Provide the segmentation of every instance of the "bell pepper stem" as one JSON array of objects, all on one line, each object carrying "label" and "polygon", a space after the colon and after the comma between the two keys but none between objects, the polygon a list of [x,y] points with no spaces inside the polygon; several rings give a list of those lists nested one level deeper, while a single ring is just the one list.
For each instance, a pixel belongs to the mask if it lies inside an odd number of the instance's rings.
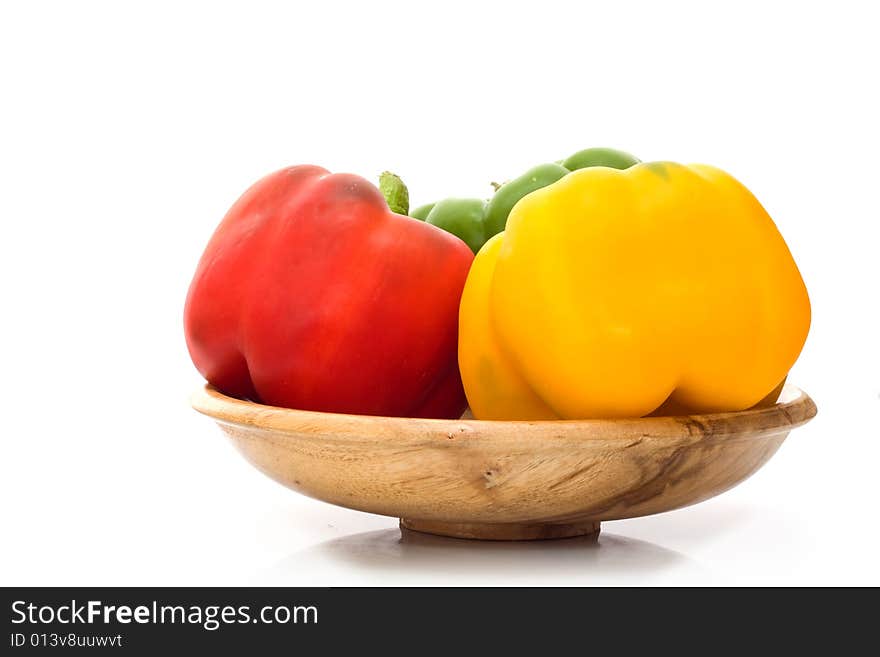
[{"label": "bell pepper stem", "polygon": [[409,198],[408,189],[399,176],[391,172],[385,171],[379,176],[379,189],[392,212],[403,215],[407,215],[409,211]]}]

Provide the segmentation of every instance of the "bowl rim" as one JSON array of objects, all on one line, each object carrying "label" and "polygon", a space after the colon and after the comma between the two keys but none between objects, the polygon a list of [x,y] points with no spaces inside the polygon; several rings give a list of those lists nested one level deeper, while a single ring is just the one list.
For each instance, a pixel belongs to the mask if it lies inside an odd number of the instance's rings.
[{"label": "bowl rim", "polygon": [[509,421],[466,419],[431,419],[347,414],[300,410],[261,404],[225,395],[210,384],[205,384],[192,395],[191,404],[195,410],[224,424],[279,433],[319,435],[322,440],[337,440],[373,442],[380,433],[400,444],[416,445],[435,442],[439,434],[451,439],[479,435],[480,441],[493,440],[508,444],[513,434],[524,439],[530,436],[563,440],[621,440],[653,438],[697,438],[706,436],[752,438],[774,433],[787,432],[810,421],[817,414],[817,407],[806,392],[790,384],[785,385],[778,401],[773,406],[755,407],[743,411],[672,416],[651,416],[639,418],[571,420]]}]

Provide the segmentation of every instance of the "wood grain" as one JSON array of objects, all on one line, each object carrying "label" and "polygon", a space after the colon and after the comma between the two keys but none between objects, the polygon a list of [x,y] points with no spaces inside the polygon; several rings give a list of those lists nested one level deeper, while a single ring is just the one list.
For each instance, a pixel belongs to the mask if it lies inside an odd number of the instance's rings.
[{"label": "wood grain", "polygon": [[403,518],[403,527],[459,537],[496,539],[551,538],[598,532],[598,522],[660,513],[699,502],[731,488],[758,470],[776,451],[792,429],[809,421],[816,413],[815,403],[801,390],[787,384],[777,403],[736,413],[631,419],[540,422],[500,422],[472,420],[435,420],[326,414],[265,406],[228,397],[208,386],[193,395],[195,409],[214,418],[246,459],[266,475],[299,492],[343,507]]}]

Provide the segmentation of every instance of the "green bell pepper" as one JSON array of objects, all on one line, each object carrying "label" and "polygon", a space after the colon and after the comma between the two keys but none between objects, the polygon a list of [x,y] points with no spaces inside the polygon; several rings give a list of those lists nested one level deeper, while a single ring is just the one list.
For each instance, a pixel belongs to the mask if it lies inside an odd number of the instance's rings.
[{"label": "green bell pepper", "polygon": [[493,197],[489,200],[470,198],[450,198],[416,208],[409,216],[426,221],[458,236],[477,254],[483,244],[496,234],[504,230],[509,214],[516,203],[530,193],[553,183],[575,170],[595,166],[604,166],[619,169],[625,169],[638,163],[638,159],[628,153],[608,148],[591,148],[578,152],[559,162],[542,164],[530,169],[520,176],[498,187]]},{"label": "green bell pepper", "polygon": [[424,221],[433,208],[437,203],[430,203],[418,207],[412,210],[409,214],[410,217],[420,220]]},{"label": "green bell pepper", "polygon": [[626,152],[609,148],[588,148],[578,152],[561,162],[563,166],[571,171],[596,166],[603,166],[623,170],[640,163],[639,159]]},{"label": "green bell pepper", "polygon": [[554,183],[572,171],[559,164],[551,163],[539,165],[530,169],[517,178],[502,185],[498,188],[486,207],[486,241],[496,234],[504,230],[509,214],[516,203],[530,193]]},{"label": "green bell pepper", "polygon": [[487,202],[481,199],[469,198],[448,198],[435,203],[425,218],[426,223],[432,224],[459,237],[476,253],[491,236],[486,234],[488,225],[486,219],[486,210]]}]

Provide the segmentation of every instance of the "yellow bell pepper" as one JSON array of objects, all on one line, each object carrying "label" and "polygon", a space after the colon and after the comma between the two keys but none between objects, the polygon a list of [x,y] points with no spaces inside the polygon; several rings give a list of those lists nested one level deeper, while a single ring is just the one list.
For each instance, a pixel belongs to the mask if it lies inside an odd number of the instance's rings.
[{"label": "yellow bell pepper", "polygon": [[644,416],[665,403],[694,412],[734,411],[749,408],[765,398],[785,377],[802,349],[810,325],[810,303],[801,275],[775,224],[755,197],[733,177],[711,166],[658,162],[641,164],[624,171],[600,167],[577,171],[517,202],[504,230],[484,245],[472,265],[462,297],[459,322],[459,362],[465,390],[476,419],[566,419]]}]

